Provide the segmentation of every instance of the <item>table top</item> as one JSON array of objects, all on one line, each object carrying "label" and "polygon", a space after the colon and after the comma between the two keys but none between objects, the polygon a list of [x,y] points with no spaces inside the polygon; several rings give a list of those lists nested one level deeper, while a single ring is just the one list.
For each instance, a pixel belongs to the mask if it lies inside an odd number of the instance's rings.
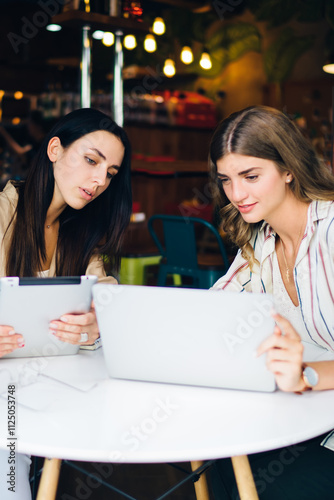
[{"label": "table top", "polygon": [[16,384],[16,423],[17,451],[42,456],[72,459],[133,463],[173,462],[219,458],[257,452],[293,444],[331,430],[334,426],[334,391],[308,392],[300,395],[278,391],[271,393],[250,392],[109,379],[106,372],[102,349],[94,352],[83,351],[75,356],[0,360],[0,448],[6,448],[8,442],[7,431],[8,416],[7,397],[7,384]]}]

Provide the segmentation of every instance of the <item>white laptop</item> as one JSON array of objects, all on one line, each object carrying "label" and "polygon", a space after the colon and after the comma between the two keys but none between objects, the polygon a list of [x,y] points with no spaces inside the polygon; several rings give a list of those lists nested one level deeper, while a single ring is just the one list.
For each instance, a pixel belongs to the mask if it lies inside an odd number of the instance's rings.
[{"label": "white laptop", "polygon": [[273,300],[269,294],[234,293],[210,290],[123,285],[98,284],[93,286],[93,295],[107,369],[110,377],[135,380],[172,383],[200,386],[273,392],[276,387],[274,378],[265,365],[265,356],[255,357],[257,346],[274,331],[274,322],[270,315]]},{"label": "white laptop", "polygon": [[53,335],[49,333],[49,325],[50,321],[58,319],[63,315],[68,313],[77,314],[89,311],[92,298],[92,286],[97,280],[97,276],[80,276],[76,277],[29,278],[9,277],[0,278],[0,325],[12,326],[16,332],[24,335],[25,347],[15,349],[12,353],[5,355],[4,358],[10,358],[40,356],[70,355],[78,352],[80,346],[66,343],[58,339]]}]

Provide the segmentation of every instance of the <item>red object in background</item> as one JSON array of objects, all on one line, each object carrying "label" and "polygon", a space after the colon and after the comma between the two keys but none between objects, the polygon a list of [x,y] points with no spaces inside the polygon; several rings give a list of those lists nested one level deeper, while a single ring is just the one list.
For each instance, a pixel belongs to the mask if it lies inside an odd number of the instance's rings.
[{"label": "red object in background", "polygon": [[218,123],[216,108],[214,101],[202,95],[195,92],[185,91],[172,91],[159,92],[154,91],[153,95],[160,95],[164,98],[170,125],[173,125],[200,128],[215,128]]},{"label": "red object in background", "polygon": [[140,202],[136,201],[133,201],[132,206],[132,213],[139,213],[141,210],[141,206]]},{"label": "red object in background", "polygon": [[172,162],[176,160],[177,159],[173,156],[168,156],[162,155],[164,156],[145,155],[141,153],[133,153],[132,155],[132,159],[139,160],[141,160],[149,162]]},{"label": "red object in background", "polygon": [[141,94],[140,96],[127,94],[124,96],[125,110],[125,123],[138,122],[142,124],[147,123],[151,125],[178,126],[207,129],[214,129],[218,123],[217,111],[215,102],[209,98],[195,92],[166,90],[164,91],[153,91],[152,94]]},{"label": "red object in background", "polygon": [[212,223],[213,219],[213,205],[209,203],[192,203],[185,201],[177,204],[172,202],[166,203],[164,209],[164,213],[168,215],[180,215],[184,217],[197,217],[205,220]]},{"label": "red object in background", "polygon": [[124,18],[130,18],[132,19],[141,20],[141,19],[143,12],[141,1],[139,1],[123,0],[122,9],[122,13]]}]

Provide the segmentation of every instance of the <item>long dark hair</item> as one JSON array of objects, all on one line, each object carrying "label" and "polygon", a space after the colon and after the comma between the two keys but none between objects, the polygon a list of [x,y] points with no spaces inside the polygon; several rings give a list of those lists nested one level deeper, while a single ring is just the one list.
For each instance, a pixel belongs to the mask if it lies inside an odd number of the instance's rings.
[{"label": "long dark hair", "polygon": [[324,162],[319,160],[313,147],[296,126],[286,115],[276,109],[264,106],[253,106],[234,113],[219,124],[211,140],[209,164],[212,179],[216,187],[214,191],[217,203],[224,207],[221,209],[222,227],[229,235],[234,243],[242,249],[242,255],[252,263],[253,259],[253,251],[249,243],[253,230],[262,222],[255,224],[249,224],[244,221],[240,213],[229,201],[225,195],[224,191],[217,181],[217,161],[230,153],[234,153],[269,160],[275,163],[280,173],[288,172],[292,173],[292,181],[288,186],[297,199],[306,203],[315,200],[334,200],[334,178]]},{"label": "long dark hair", "polygon": [[52,137],[59,137],[62,147],[66,148],[81,137],[94,131],[105,130],[119,138],[124,146],[124,155],[120,170],[108,187],[98,198],[79,211],[67,206],[59,218],[59,232],[56,259],[56,275],[71,276],[84,274],[90,260],[94,254],[103,254],[109,273],[116,273],[119,267],[122,237],[130,219],[132,203],[130,168],[131,150],[126,133],[107,115],[95,109],[86,108],[73,111],[62,118],[46,136],[29,171],[26,181],[17,186],[19,196],[11,243],[7,258],[6,272],[8,276],[33,276],[42,269],[42,262],[46,257],[44,230],[46,215],[52,199],[54,190],[53,166],[47,155],[48,143]]}]

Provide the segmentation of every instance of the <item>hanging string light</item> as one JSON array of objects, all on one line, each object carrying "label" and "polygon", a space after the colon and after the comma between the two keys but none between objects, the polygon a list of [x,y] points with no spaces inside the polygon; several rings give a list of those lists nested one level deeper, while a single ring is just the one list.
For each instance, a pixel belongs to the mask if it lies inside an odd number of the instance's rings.
[{"label": "hanging string light", "polygon": [[154,36],[150,34],[147,34],[144,41],[144,48],[147,52],[152,53],[156,51],[157,47],[156,41]]},{"label": "hanging string light", "polygon": [[52,32],[57,32],[61,30],[63,28],[60,25],[56,24],[50,24],[46,26],[46,30]]},{"label": "hanging string light", "polygon": [[199,64],[203,69],[208,70],[212,68],[212,62],[209,53],[206,51],[205,50],[202,54]]},{"label": "hanging string light", "polygon": [[332,74],[334,74],[334,52],[330,53],[322,68],[324,72]]},{"label": "hanging string light", "polygon": [[0,123],[2,120],[2,101],[5,94],[5,91],[4,90],[0,90]]},{"label": "hanging string light", "polygon": [[153,32],[157,35],[161,35],[165,33],[165,25],[164,20],[160,17],[158,17],[154,20],[152,28]]},{"label": "hanging string light", "polygon": [[175,64],[173,60],[171,59],[166,59],[163,69],[164,74],[168,77],[172,77],[174,76],[176,71],[175,68]]},{"label": "hanging string light", "polygon": [[185,64],[189,64],[193,62],[193,54],[191,48],[187,46],[184,46],[182,49],[180,57],[182,62]]},{"label": "hanging string light", "polygon": [[103,40],[104,35],[104,31],[100,30],[95,30],[92,35],[92,39],[93,38],[97,40]]},{"label": "hanging string light", "polygon": [[126,35],[124,38],[123,43],[124,47],[129,50],[133,50],[137,45],[137,43],[136,39],[134,35]]},{"label": "hanging string light", "polygon": [[110,32],[104,32],[102,39],[102,42],[105,46],[109,47],[113,45],[115,40],[114,34]]}]

